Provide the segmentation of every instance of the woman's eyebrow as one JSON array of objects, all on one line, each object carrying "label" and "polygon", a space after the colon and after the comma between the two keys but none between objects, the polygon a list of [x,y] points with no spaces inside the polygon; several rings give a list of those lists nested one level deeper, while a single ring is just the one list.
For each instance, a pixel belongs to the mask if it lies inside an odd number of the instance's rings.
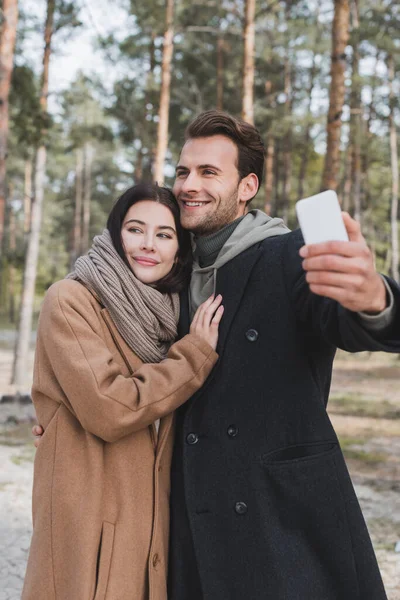
[{"label": "woman's eyebrow", "polygon": [[172,231],[172,232],[176,233],[176,232],[174,228],[170,226],[166,226],[162,225],[157,227],[159,228],[157,229],[163,230],[167,229]]},{"label": "woman's eyebrow", "polygon": [[125,222],[125,225],[129,223],[135,222],[141,225],[145,225],[145,222],[141,221],[137,219],[129,219],[129,220]]},{"label": "woman's eyebrow", "polygon": [[[140,220],[136,219],[131,219],[127,221],[126,220],[125,225],[126,225],[133,222],[137,223],[145,227],[146,223]],[[176,234],[176,232],[174,228],[170,226],[162,225],[156,227],[160,230],[162,229],[163,230],[167,229],[172,231],[172,232]]]}]

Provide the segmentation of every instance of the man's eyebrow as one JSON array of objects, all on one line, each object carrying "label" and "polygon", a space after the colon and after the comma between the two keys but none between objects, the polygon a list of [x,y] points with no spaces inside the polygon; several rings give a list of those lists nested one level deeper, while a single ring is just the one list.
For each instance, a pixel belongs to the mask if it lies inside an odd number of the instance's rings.
[{"label": "man's eyebrow", "polygon": [[[176,232],[174,228],[170,226],[162,225],[158,226],[157,225],[157,229],[162,230],[170,230],[176,234]],[[136,219],[131,219],[127,221],[126,220],[125,225],[126,225],[130,223],[137,223],[144,226],[146,225],[146,223],[140,220]]]},{"label": "man's eyebrow", "polygon": [[203,164],[198,166],[199,169],[206,169],[206,168],[215,170],[219,172],[222,172],[221,169],[214,165],[210,164]]},{"label": "man's eyebrow", "polygon": [[[213,169],[219,172],[222,172],[222,170],[216,166],[211,164],[202,164],[197,166],[198,169],[204,169],[208,168],[209,169]],[[176,171],[181,170],[183,170],[188,171],[189,169],[183,165],[179,165],[176,167]]]}]

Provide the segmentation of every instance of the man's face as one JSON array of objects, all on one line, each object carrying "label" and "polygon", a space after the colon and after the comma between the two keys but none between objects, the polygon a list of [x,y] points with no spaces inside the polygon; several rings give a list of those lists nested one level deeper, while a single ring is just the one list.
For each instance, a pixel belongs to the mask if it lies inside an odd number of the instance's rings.
[{"label": "man's face", "polygon": [[182,226],[199,236],[208,235],[219,230],[232,221],[244,214],[248,197],[242,198],[242,184],[237,167],[238,155],[238,150],[235,144],[228,138],[222,135],[216,135],[211,137],[190,139],[184,144],[176,171],[176,178],[173,190],[177,198],[180,208]]}]

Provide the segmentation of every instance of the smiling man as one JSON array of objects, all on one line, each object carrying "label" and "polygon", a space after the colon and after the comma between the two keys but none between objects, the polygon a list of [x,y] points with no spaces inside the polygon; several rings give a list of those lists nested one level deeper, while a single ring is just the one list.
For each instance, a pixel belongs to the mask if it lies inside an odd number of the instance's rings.
[{"label": "smiling man", "polygon": [[262,139],[254,127],[223,113],[211,111],[201,114],[189,125],[176,172],[174,191],[180,204],[182,225],[194,233],[194,266],[189,293],[182,297],[180,335],[187,333],[191,316],[199,304],[212,292],[222,294],[225,311],[220,330],[218,363],[203,388],[178,413],[172,475],[169,600],[384,600],[386,596],[372,547],[335,433],[326,412],[335,347],[350,351],[373,350],[400,351],[400,332],[397,308],[400,298],[398,285],[376,273],[372,256],[356,222],[348,215],[343,214],[350,242],[332,242],[304,248],[300,232],[290,233],[280,219],[272,219],[260,211],[248,210],[261,182],[265,157]]},{"label": "smiling man", "polygon": [[[265,155],[261,137],[254,127],[219,111],[202,112],[189,126],[177,168],[174,190],[180,206],[182,224],[194,234],[194,264],[189,290],[181,296],[180,336],[189,332],[190,316],[211,293],[223,295],[224,315],[219,328],[218,362],[202,389],[176,412],[176,435],[171,478],[171,515],[168,600],[386,600],[386,596],[369,535],[335,433],[326,412],[334,356],[337,347],[353,352],[362,350],[400,352],[399,286],[393,281],[378,274],[357,221],[342,213],[350,242],[331,242],[305,247],[300,231],[290,232],[282,222],[248,206],[261,184]],[[156,558],[151,579],[164,577],[165,569]],[[150,587],[149,600],[165,600]]]}]

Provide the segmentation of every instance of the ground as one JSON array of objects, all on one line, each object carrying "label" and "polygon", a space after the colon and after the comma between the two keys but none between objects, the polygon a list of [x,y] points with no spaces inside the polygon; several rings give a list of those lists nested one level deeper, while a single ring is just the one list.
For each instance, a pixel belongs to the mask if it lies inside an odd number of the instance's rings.
[{"label": "ground", "polygon": [[[397,356],[363,353],[352,355],[339,353],[335,363],[329,413],[339,437],[359,500],[370,531],[387,592],[389,600],[400,600],[400,361]],[[0,553],[0,600],[19,600],[29,545],[31,526],[31,506],[32,466],[34,451],[30,431],[33,414],[31,405],[0,404],[0,463],[2,467],[0,478],[0,535],[2,542]],[[0,348],[0,395],[14,391],[8,384],[12,356],[10,350]],[[32,361],[27,369],[27,382],[32,368]]]}]

